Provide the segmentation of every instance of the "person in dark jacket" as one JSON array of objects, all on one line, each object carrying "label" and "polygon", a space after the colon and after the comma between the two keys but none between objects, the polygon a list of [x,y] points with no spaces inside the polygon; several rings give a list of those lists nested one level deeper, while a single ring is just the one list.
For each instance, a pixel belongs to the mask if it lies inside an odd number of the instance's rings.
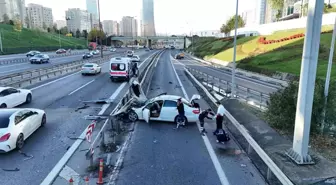
[{"label": "person in dark jacket", "polygon": [[178,112],[177,123],[177,127],[176,127],[177,129],[180,125],[181,122],[184,127],[185,123],[185,115],[184,106],[181,98],[180,97],[177,101],[177,108]]},{"label": "person in dark jacket", "polygon": [[204,120],[205,118],[213,120],[212,119],[214,118],[209,117],[209,114],[213,116],[214,114],[211,109],[207,109],[205,110],[204,110],[200,113],[198,118],[200,123],[201,130],[201,134],[204,135],[206,133],[207,133],[204,127]]},{"label": "person in dark jacket", "polygon": [[137,76],[138,66],[137,68],[137,63],[133,63],[132,68],[132,72],[133,76]]}]

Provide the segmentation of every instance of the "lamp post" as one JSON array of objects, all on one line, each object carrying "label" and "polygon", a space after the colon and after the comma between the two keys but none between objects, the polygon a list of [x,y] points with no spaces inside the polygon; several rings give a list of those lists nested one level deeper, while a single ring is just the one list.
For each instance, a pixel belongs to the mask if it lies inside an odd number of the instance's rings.
[{"label": "lamp post", "polygon": [[[101,17],[100,12],[100,0],[97,1],[98,7],[98,18],[99,24],[98,22],[99,26],[99,33],[102,33]],[[103,51],[102,42],[102,38],[101,35],[99,40],[100,40],[101,47],[100,48],[101,58],[103,58]]]},{"label": "lamp post", "polygon": [[236,0],[236,7],[235,24],[235,28],[234,43],[234,47],[232,67],[232,74],[231,91],[231,98],[234,98],[236,94],[235,89],[235,79],[236,57],[236,52],[237,38],[237,34],[238,18],[238,0]]}]

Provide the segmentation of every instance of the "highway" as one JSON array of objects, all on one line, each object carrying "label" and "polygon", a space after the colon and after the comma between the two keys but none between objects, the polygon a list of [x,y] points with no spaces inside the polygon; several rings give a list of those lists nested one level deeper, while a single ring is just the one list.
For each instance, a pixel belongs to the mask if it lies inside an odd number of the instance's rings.
[{"label": "highway", "polygon": [[[18,54],[4,55],[0,55],[0,61],[7,60],[13,60],[18,59],[27,58],[26,55],[26,53],[20,53],[22,54]],[[52,56],[57,56],[56,52],[55,54],[56,51],[52,51],[48,52],[40,52],[46,54],[47,54],[51,57]],[[89,50],[86,49],[82,49],[84,50],[73,50],[70,52],[84,52]]]},{"label": "highway", "polygon": [[[25,71],[28,71],[41,68],[50,67],[54,65],[56,65],[64,63],[69,63],[74,61],[81,60],[83,54],[79,54],[75,55],[67,56],[52,58],[50,58],[50,62],[49,63],[41,64],[30,64],[29,62],[23,63],[17,63],[4,65],[0,65],[0,76],[11,75],[9,74],[17,73]],[[121,48],[116,51],[117,52],[104,51],[104,53],[109,54],[120,54],[126,51],[126,49],[122,48]],[[100,57],[100,53],[99,55],[94,55],[94,58]]]},{"label": "highway", "polygon": [[[212,132],[215,128],[213,121],[206,121],[206,128],[209,132],[206,137],[200,135],[198,128],[195,123],[174,131],[175,125],[171,123],[155,122],[147,123],[139,120],[136,125],[132,140],[124,158],[123,165],[116,182],[117,185],[218,185],[246,185],[265,185],[265,182],[245,153],[241,151],[234,139],[224,145],[217,144]],[[150,98],[164,92],[175,95],[184,96],[186,95],[190,97],[198,92],[183,72],[184,66],[178,62],[174,62],[174,68],[171,61],[172,53],[168,49],[160,58],[155,70],[151,84],[148,96]],[[207,103],[203,100],[199,100],[202,109],[208,108]]]},{"label": "highway", "polygon": [[[30,87],[33,93],[33,101],[28,105],[21,105],[22,108],[26,107],[37,108],[45,110],[47,115],[47,122],[46,126],[38,130],[27,140],[21,154],[17,150],[4,154],[0,154],[0,185],[25,185],[29,184],[34,185],[38,185],[45,178],[55,165],[61,158],[74,141],[72,138],[78,137],[84,130],[90,121],[82,119],[85,115],[96,114],[102,109],[100,105],[80,110],[76,110],[82,105],[81,101],[102,98],[109,98],[121,83],[112,83],[109,78],[108,68],[108,63],[102,64],[102,73],[95,76],[82,76],[79,72],[67,75],[67,76],[43,82]],[[140,54],[142,61],[156,51],[149,52],[141,51],[136,51],[136,54]],[[33,156],[33,159],[23,155]],[[65,58],[61,60],[66,63]]]},{"label": "highway", "polygon": [[[227,71],[224,71],[220,69],[215,68],[197,61],[187,56],[183,59],[177,60],[186,66],[200,71],[207,74],[228,82],[231,83],[231,72]],[[269,94],[277,91],[279,88],[272,84],[255,79],[247,78],[243,76],[236,74],[235,82],[239,85],[253,90],[267,94]],[[177,52],[173,51],[172,54],[173,58],[175,56]]]}]

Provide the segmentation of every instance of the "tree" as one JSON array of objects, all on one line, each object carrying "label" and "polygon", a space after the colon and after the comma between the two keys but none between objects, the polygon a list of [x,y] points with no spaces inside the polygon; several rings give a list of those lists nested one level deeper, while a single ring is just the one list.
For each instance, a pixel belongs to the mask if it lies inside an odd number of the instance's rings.
[{"label": "tree", "polygon": [[59,31],[57,28],[57,24],[53,24],[52,31],[56,33],[60,32]]},{"label": "tree", "polygon": [[26,16],[25,19],[25,23],[27,26],[27,28],[30,28],[30,21],[28,16]]},{"label": "tree", "polygon": [[14,21],[13,20],[9,20],[9,24],[12,25],[14,25]]},{"label": "tree", "polygon": [[88,34],[87,30],[82,30],[82,35],[86,40],[88,36]]},{"label": "tree", "polygon": [[9,24],[9,20],[10,21],[8,16],[5,12],[5,14],[3,14],[3,19],[5,24]]},{"label": "tree", "polygon": [[267,0],[270,2],[273,9],[280,10],[284,7],[284,0]]},{"label": "tree", "polygon": [[[221,32],[226,34],[230,33],[231,30],[235,29],[235,20],[236,16],[235,15],[231,17],[227,20],[226,24],[223,24],[220,30]],[[245,26],[245,22],[244,21],[240,15],[238,15],[238,21],[237,28],[240,28]]]},{"label": "tree", "polygon": [[51,28],[48,27],[47,30],[48,34],[49,33],[52,31]]},{"label": "tree", "polygon": [[105,35],[103,31],[100,31],[96,29],[93,29],[89,32],[88,36],[88,40],[92,42],[96,42],[97,41],[96,39],[100,40],[99,39],[101,38],[102,40],[105,39]]},{"label": "tree", "polygon": [[60,29],[61,34],[66,35],[68,32],[69,34],[68,29],[66,26]]},{"label": "tree", "polygon": [[76,32],[76,38],[79,38],[81,35],[81,33],[79,29],[77,29]]},{"label": "tree", "polygon": [[21,31],[22,29],[22,25],[20,20],[15,20],[14,23],[14,27],[15,31]]},{"label": "tree", "polygon": [[43,29],[46,30],[47,28],[47,26],[45,22],[43,22]]}]

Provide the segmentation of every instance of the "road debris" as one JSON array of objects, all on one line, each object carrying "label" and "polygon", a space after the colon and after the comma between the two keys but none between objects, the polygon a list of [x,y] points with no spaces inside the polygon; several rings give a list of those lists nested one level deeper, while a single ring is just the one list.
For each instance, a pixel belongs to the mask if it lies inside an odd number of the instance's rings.
[{"label": "road debris", "polygon": [[25,153],[20,150],[19,149],[19,153],[25,157],[25,159],[23,159],[24,161],[32,159],[34,157],[31,155],[29,155]]},{"label": "road debris", "polygon": [[19,168],[11,169],[4,169],[2,168],[3,171],[10,171],[8,172],[20,171],[20,169]]},{"label": "road debris", "polygon": [[75,109],[75,112],[79,112],[77,111],[85,109],[91,106],[88,106],[90,105],[85,104],[84,105]]}]

